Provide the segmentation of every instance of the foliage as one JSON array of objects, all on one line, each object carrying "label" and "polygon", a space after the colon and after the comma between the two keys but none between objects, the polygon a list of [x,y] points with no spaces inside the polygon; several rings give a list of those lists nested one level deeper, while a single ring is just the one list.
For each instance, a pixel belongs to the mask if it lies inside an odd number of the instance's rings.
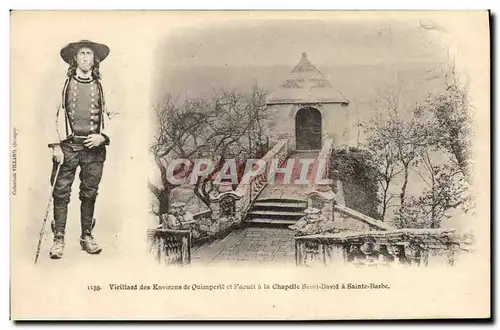
[{"label": "foliage", "polygon": [[441,92],[429,95],[425,103],[421,106],[420,111],[431,116],[434,120],[433,127],[437,139],[436,142],[440,147],[452,154],[466,179],[470,182],[471,171],[470,169],[471,147],[471,132],[472,118],[471,109],[467,86],[462,85],[459,80],[453,64],[445,76],[445,89]]},{"label": "foliage", "polygon": [[[388,100],[385,113],[364,125],[367,136],[366,147],[371,153],[378,175],[379,191],[382,208],[381,214],[383,219],[389,207],[397,207],[395,214],[396,225],[401,227],[438,228],[443,218],[450,216],[452,210],[459,208],[467,212],[472,204],[468,191],[470,173],[469,165],[471,144],[470,133],[471,122],[469,101],[467,89],[460,84],[453,68],[445,77],[445,87],[443,91],[429,95],[426,101],[409,109],[401,109],[390,93],[384,98]],[[425,186],[417,195],[407,196],[410,171],[416,173]],[[389,191],[390,186],[395,184],[397,178],[401,183],[398,205],[390,202],[397,196]]]},{"label": "foliage", "polygon": [[433,165],[430,157],[427,152],[423,157],[423,163],[428,175],[419,174],[427,186],[419,196],[410,198],[404,208],[400,209],[396,215],[398,225],[402,227],[431,228],[439,228],[442,219],[451,217],[450,211],[460,206],[467,212],[471,202],[468,193],[468,187],[464,176],[459,167],[454,163],[450,162],[445,164],[437,165]]},{"label": "foliage", "polygon": [[378,179],[378,174],[374,165],[374,161],[368,151],[352,147],[348,149],[337,149],[333,150],[330,158],[330,178],[334,180],[334,186],[336,180],[340,179],[342,182],[347,206],[351,208],[375,218],[381,218],[377,211],[380,201],[377,195],[378,189],[377,181]]}]

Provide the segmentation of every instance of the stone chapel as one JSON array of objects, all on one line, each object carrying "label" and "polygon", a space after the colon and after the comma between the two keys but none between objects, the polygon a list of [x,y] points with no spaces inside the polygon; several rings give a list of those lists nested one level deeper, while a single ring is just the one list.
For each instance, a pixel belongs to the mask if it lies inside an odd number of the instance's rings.
[{"label": "stone chapel", "polygon": [[294,67],[289,76],[277,89],[270,93],[266,101],[270,116],[267,126],[267,134],[274,139],[281,139],[286,138],[292,141],[292,148],[298,151],[313,150],[320,150],[326,138],[332,138],[336,146],[349,145],[349,129],[350,125],[349,110],[349,101],[342,98],[340,94],[334,90],[328,80],[309,60],[304,52],[298,64]]}]

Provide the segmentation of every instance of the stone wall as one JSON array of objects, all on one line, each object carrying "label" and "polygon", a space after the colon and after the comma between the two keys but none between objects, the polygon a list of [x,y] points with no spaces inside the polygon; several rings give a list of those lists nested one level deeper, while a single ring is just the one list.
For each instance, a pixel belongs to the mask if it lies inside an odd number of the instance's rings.
[{"label": "stone wall", "polygon": [[[208,210],[192,214],[193,222],[190,227],[192,238],[192,244],[197,245],[212,239],[217,238],[226,234],[231,230],[239,225],[239,223],[236,216],[232,215],[219,215],[218,217],[214,217],[214,213],[212,210]],[[218,213],[220,210],[216,210]]]}]

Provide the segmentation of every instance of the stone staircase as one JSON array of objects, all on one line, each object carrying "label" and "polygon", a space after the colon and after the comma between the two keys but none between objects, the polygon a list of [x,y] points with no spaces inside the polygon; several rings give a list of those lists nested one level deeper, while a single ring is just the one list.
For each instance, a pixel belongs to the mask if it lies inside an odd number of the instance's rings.
[{"label": "stone staircase", "polygon": [[307,206],[307,202],[302,200],[286,199],[277,199],[259,199],[253,204],[247,215],[246,222],[247,225],[260,226],[265,226],[286,227],[293,224],[305,215],[303,212]]},{"label": "stone staircase", "polygon": [[[277,172],[275,182],[267,184],[251,207],[245,219],[246,226],[260,226],[287,227],[295,223],[304,215],[303,211],[307,208],[307,199],[306,195],[310,185],[306,184],[292,184],[299,178],[301,171],[301,165],[298,159],[305,158],[315,159],[318,154],[316,150],[311,151],[293,152],[288,159],[295,159],[290,183],[283,183],[284,174]],[[315,166],[311,163],[307,176],[310,179],[315,172]]]}]

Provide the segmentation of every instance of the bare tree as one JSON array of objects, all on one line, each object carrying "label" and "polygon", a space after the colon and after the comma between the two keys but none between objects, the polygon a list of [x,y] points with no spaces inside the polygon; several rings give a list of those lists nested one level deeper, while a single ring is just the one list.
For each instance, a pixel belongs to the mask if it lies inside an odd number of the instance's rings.
[{"label": "bare tree", "polygon": [[390,191],[390,187],[394,180],[402,171],[397,152],[397,146],[387,134],[386,129],[389,124],[379,117],[374,120],[370,121],[370,124],[366,126],[365,131],[367,134],[367,148],[370,150],[373,157],[374,166],[377,170],[378,182],[381,188],[381,203],[382,201],[380,216],[383,221],[390,206],[395,206],[391,204],[391,202],[395,196]]},{"label": "bare tree", "polygon": [[[163,103],[154,107],[154,115],[155,135],[150,149],[160,173],[162,187],[157,187],[149,181],[147,186],[160,202],[160,213],[167,213],[171,190],[176,187],[167,179],[167,168],[170,161],[177,158],[189,159],[193,165],[196,159],[210,159],[215,165],[209,174],[198,178],[193,187],[194,193],[200,200],[208,206],[210,202],[210,196],[214,189],[213,180],[214,176],[221,168],[227,158],[238,158],[244,160],[249,157],[256,157],[262,147],[253,136],[258,133],[261,128],[261,122],[265,117],[265,93],[255,85],[252,92],[245,95],[235,91],[219,90],[212,99],[199,98],[182,102],[169,96]],[[188,177],[192,172],[193,166],[175,168],[174,175]],[[250,140],[248,149],[244,147]]]},{"label": "bare tree", "polygon": [[[376,102],[382,107],[383,112],[379,117],[365,125],[369,143],[373,144],[370,147],[373,152],[378,155],[379,163],[379,167],[382,167],[381,173],[381,177],[387,177],[383,181],[383,189],[389,191],[388,183],[396,176],[402,173],[402,183],[399,196],[400,202],[400,206],[403,207],[405,202],[409,181],[410,167],[417,164],[419,155],[429,142],[429,128],[427,123],[423,122],[419,112],[415,110],[407,109],[402,109],[401,94],[400,85],[392,87],[386,87],[384,91],[380,94]],[[384,199],[390,199],[390,196],[386,195]],[[398,171],[395,167],[399,167]]]}]

